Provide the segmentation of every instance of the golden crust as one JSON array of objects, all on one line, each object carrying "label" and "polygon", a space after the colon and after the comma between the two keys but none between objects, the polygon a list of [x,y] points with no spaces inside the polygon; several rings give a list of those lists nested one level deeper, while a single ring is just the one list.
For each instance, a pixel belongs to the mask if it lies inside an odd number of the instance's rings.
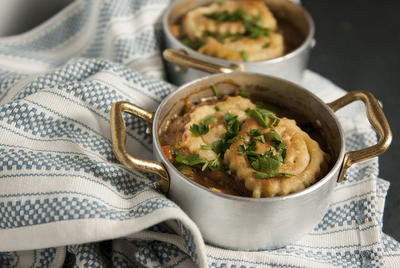
[{"label": "golden crust", "polygon": [[[267,36],[261,37],[257,39],[245,38],[235,41],[231,38],[227,39],[222,43],[211,37],[208,37],[205,44],[197,50],[201,53],[211,56],[228,60],[237,61],[243,61],[241,53],[245,50],[248,56],[247,61],[260,61],[282,56],[284,55],[284,43],[282,35],[278,33],[271,33]],[[267,47],[264,46],[268,43]]]},{"label": "golden crust", "polygon": [[[195,108],[190,114],[190,119],[184,127],[184,130],[181,141],[177,144],[177,148],[182,149],[186,149],[193,154],[198,154],[202,157],[208,160],[212,160],[216,158],[216,154],[211,150],[206,150],[201,148],[202,145],[206,145],[211,146],[213,142],[224,137],[226,130],[223,119],[224,115],[228,112],[238,116],[240,122],[244,121],[247,117],[245,110],[249,108],[252,109],[256,106],[249,100],[240,96],[229,96],[223,101],[208,105],[202,105]],[[199,124],[209,116],[215,116],[216,120],[211,124],[209,126],[209,131],[207,134],[200,136],[196,136],[190,131],[190,127],[194,124]],[[215,106],[219,106],[219,111],[216,111]]]},{"label": "golden crust", "polygon": [[203,46],[198,49],[199,52],[211,56],[234,61],[243,61],[241,54],[244,50],[248,56],[247,61],[257,61],[270,59],[284,55],[285,48],[284,41],[282,34],[277,31],[277,22],[275,18],[263,1],[255,0],[245,0],[237,1],[232,0],[228,1],[224,1],[223,4],[214,3],[208,6],[200,7],[188,12],[183,19],[182,24],[183,31],[190,39],[203,38],[206,32],[218,34],[243,34],[245,31],[244,25],[240,22],[217,22],[204,16],[211,13],[225,11],[232,13],[239,9],[241,9],[252,17],[256,17],[260,16],[262,23],[259,25],[272,31],[268,36],[264,36],[254,39],[245,37],[240,40],[233,38],[227,38],[221,42],[212,37],[207,37]]},{"label": "golden crust", "polygon": [[[259,129],[260,127],[255,119],[249,118],[243,124],[239,135],[244,136],[246,140],[238,140],[227,150],[224,156],[224,162],[235,175],[237,179],[243,181],[246,188],[252,192],[253,197],[270,197],[280,195],[285,195],[303,190],[310,185],[316,182],[320,175],[326,171],[328,155],[323,152],[317,142],[310,138],[308,134],[303,131],[297,126],[295,121],[286,118],[282,118],[279,125],[273,129],[279,133],[282,138],[283,142],[288,148],[283,165],[279,168],[278,172],[293,174],[295,176],[285,177],[276,177],[265,179],[257,179],[254,175],[254,170],[250,165],[245,155],[238,154],[238,149],[245,141],[250,139],[247,133],[252,129]],[[268,140],[265,144],[257,143],[257,152],[262,154],[273,148]],[[271,129],[264,129],[262,133],[267,134]]]}]

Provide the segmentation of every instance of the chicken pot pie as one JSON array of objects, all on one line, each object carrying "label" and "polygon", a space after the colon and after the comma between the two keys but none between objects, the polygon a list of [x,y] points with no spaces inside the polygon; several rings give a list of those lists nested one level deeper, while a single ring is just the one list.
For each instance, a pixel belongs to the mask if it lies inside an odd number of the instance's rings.
[{"label": "chicken pot pie", "polygon": [[[320,144],[307,133],[299,127],[295,120],[279,116],[265,103],[253,102],[248,92],[243,91],[239,94],[211,98],[196,104],[188,103],[184,113],[170,120],[165,132],[160,135],[161,144],[165,155],[184,175],[216,192],[242,196],[250,196],[255,198],[288,195],[302,190],[316,182],[326,174],[329,168],[329,155],[322,150]],[[217,91],[216,87],[212,85],[213,91]]]},{"label": "chicken pot pie", "polygon": [[259,0],[226,0],[215,2],[207,6],[201,6],[190,11],[182,18],[180,22],[171,26],[172,33],[186,45],[199,52],[207,55],[228,60],[237,61],[260,61],[283,56],[285,51],[284,39],[278,28],[277,20],[263,1]]}]

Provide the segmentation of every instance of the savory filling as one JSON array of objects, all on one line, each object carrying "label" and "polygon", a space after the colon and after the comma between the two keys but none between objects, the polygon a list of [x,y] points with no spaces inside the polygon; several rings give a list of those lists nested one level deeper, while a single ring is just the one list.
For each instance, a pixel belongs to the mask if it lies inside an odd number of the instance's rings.
[{"label": "savory filling", "polygon": [[[242,91],[239,95],[215,97],[187,107],[186,112],[171,120],[165,133],[162,133],[162,142],[164,154],[184,175],[214,191],[243,196],[262,197],[269,197],[288,194],[300,191],[319,180],[328,170],[328,155],[321,149],[319,144],[298,126],[295,120],[277,116],[266,103],[252,102],[247,91]],[[213,85],[212,90],[218,91]]]},{"label": "savory filling", "polygon": [[196,8],[190,11],[182,18],[181,22],[171,26],[172,33],[185,44],[198,52],[211,56],[228,60],[237,61],[260,61],[282,56],[285,50],[284,39],[278,28],[276,19],[264,2],[260,0],[225,0],[215,2],[210,5]]}]

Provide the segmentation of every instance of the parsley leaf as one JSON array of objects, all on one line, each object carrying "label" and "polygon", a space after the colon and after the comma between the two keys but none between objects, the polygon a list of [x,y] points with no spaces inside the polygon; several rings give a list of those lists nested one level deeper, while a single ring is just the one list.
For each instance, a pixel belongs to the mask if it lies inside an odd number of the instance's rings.
[{"label": "parsley leaf", "polygon": [[275,115],[274,113],[266,109],[256,108],[258,109],[247,109],[246,112],[247,115],[257,120],[260,125],[265,128],[271,127],[272,126],[276,126],[279,124],[279,120]]},{"label": "parsley leaf", "polygon": [[276,172],[270,171],[272,172],[254,172],[254,177],[258,179],[265,179],[273,177],[286,177],[293,176],[293,174],[287,173],[282,173]]},{"label": "parsley leaf", "polygon": [[242,35],[254,39],[256,39],[262,36],[266,36],[270,34],[270,29],[263,27],[263,19],[261,15],[254,17],[251,16],[242,9],[238,8],[237,10],[232,13],[230,13],[226,10],[203,15],[207,18],[214,20],[219,23],[228,21],[235,22],[240,22],[244,25],[245,29],[245,33]]},{"label": "parsley leaf", "polygon": [[175,159],[175,161],[181,164],[187,165],[189,166],[193,166],[201,164],[203,165],[207,164],[208,166],[208,161],[197,154],[186,155],[179,150],[178,149],[174,149]]},{"label": "parsley leaf", "polygon": [[198,136],[204,135],[208,133],[209,129],[208,125],[212,124],[216,119],[216,117],[214,116],[209,116],[205,119],[204,119],[202,123],[198,124],[194,124],[190,127],[190,131],[191,131],[193,135]]},{"label": "parsley leaf", "polygon": [[216,121],[216,117],[212,115],[210,116],[207,117],[207,118],[203,120],[203,124],[208,126],[209,125],[215,122]]},{"label": "parsley leaf", "polygon": [[201,145],[201,147],[200,145],[201,149],[206,150],[211,150],[212,148],[208,145]]},{"label": "parsley leaf", "polygon": [[218,96],[217,88],[213,85],[210,86],[210,87],[213,92],[214,97],[215,96]]},{"label": "parsley leaf", "polygon": [[198,38],[192,39],[194,40],[187,38],[183,38],[185,39],[181,39],[182,43],[187,46],[195,50],[197,50],[204,45],[204,41],[202,39]]},{"label": "parsley leaf", "polygon": [[281,155],[284,160],[286,156],[287,147],[283,142],[281,136],[274,130],[272,130],[268,132],[268,134],[272,139],[274,147],[280,152],[282,153]]},{"label": "parsley leaf", "polygon": [[201,124],[194,124],[190,127],[190,131],[191,131],[193,135],[198,136],[204,135],[204,134],[208,133],[209,129],[207,125]]},{"label": "parsley leaf", "polygon": [[251,96],[250,92],[242,90],[239,92],[239,94],[240,96],[246,98],[250,98]]},{"label": "parsley leaf", "polygon": [[248,135],[254,139],[254,140],[259,141],[263,143],[265,143],[265,138],[261,130],[259,129],[253,129],[248,132]]},{"label": "parsley leaf", "polygon": [[243,50],[241,52],[240,50],[240,55],[243,61],[248,61],[249,59],[249,55],[247,51]]}]

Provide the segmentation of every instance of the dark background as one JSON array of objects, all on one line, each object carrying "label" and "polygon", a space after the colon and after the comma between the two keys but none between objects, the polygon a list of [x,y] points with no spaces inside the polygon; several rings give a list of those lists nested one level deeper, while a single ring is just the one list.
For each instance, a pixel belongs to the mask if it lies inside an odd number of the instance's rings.
[{"label": "dark background", "polygon": [[400,153],[399,133],[400,129],[399,115],[400,105],[400,1],[390,0],[352,0],[348,1],[342,0],[329,1],[313,0],[303,0],[302,3],[311,14],[316,24],[316,45],[312,52],[310,61],[309,68],[328,78],[343,89],[348,90],[364,89],[372,92],[383,104],[385,112],[391,126],[394,138],[390,149],[384,155],[379,158],[380,168],[380,177],[389,181],[391,184],[386,201],[384,216],[384,232],[399,240],[400,240]]}]

